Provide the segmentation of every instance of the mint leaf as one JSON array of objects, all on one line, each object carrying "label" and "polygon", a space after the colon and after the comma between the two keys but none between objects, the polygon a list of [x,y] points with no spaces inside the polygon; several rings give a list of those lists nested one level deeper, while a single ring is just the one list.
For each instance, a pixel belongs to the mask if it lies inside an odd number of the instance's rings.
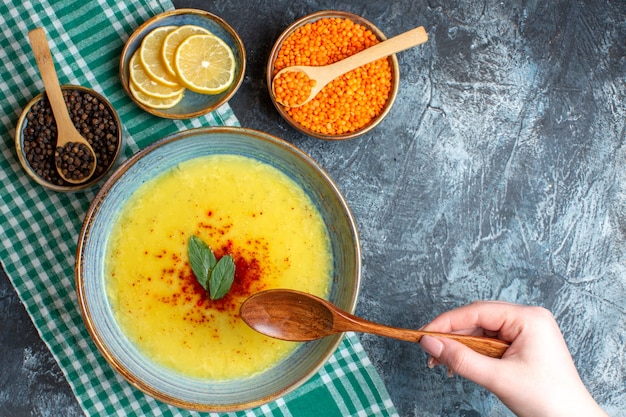
[{"label": "mint leaf", "polygon": [[194,235],[189,238],[188,253],[189,259],[192,270],[198,282],[207,292],[212,269],[216,266],[216,259],[211,249],[199,238]]},{"label": "mint leaf", "polygon": [[231,255],[225,255],[218,262],[211,248],[196,236],[191,236],[189,240],[188,251],[189,259],[192,270],[198,282],[209,294],[211,300],[217,300],[222,298],[227,294],[231,287],[234,280],[235,270],[235,266],[234,261]]},{"label": "mint leaf", "polygon": [[217,300],[225,296],[230,289],[234,280],[235,270],[235,265],[233,259],[230,255],[224,255],[217,263],[211,272],[209,283],[209,288],[210,298],[213,300]]}]

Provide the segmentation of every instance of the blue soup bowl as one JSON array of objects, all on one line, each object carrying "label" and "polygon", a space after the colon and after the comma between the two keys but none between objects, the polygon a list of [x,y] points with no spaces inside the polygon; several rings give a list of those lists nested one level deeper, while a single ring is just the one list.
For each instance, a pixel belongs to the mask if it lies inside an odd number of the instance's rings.
[{"label": "blue soup bowl", "polygon": [[315,341],[302,343],[283,361],[263,372],[244,379],[222,380],[208,380],[184,376],[153,362],[128,340],[116,321],[107,296],[104,272],[105,255],[112,226],[125,203],[143,183],[187,160],[199,157],[218,154],[233,154],[252,158],[277,168],[293,180],[306,192],[321,214],[329,234],[333,259],[333,269],[329,300],[342,309],[353,312],[355,308],[361,280],[361,252],[355,221],[343,196],[331,178],[314,160],[297,148],[278,138],[258,131],[235,127],[209,127],[189,130],[166,137],[140,151],[122,164],[105,183],[88,210],[79,236],[75,269],[79,308],[90,334],[99,350],[112,367],[134,386],[156,399],[181,408],[200,411],[223,412],[247,409],[267,403],[292,391],[313,376],[336,350],[342,339],[342,335],[334,335]]}]

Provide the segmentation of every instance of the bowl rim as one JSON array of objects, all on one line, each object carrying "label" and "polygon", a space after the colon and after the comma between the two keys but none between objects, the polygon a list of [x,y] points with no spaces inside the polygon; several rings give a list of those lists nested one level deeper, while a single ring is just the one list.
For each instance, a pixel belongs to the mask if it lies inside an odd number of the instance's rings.
[{"label": "bowl rim", "polygon": [[[147,20],[134,30],[125,43],[121,53],[118,67],[121,82],[124,89],[129,98],[139,107],[143,110],[158,117],[180,120],[195,118],[210,113],[229,101],[238,90],[243,82],[245,75],[247,57],[245,47],[241,38],[231,25],[222,18],[210,12],[203,10],[191,8],[184,8],[167,11],[156,15]],[[241,61],[237,63],[241,69],[231,85],[226,91],[226,93],[219,101],[201,110],[189,113],[183,113],[179,114],[166,112],[146,106],[135,99],[132,94],[129,87],[130,79],[124,64],[125,58],[129,53],[130,46],[140,35],[146,28],[164,19],[174,16],[189,14],[200,16],[216,22],[232,37],[237,49],[241,56]]]},{"label": "bowl rim", "polygon": [[18,119],[15,129],[15,145],[18,158],[23,168],[31,179],[46,188],[54,191],[63,192],[73,192],[83,190],[92,187],[108,174],[115,165],[123,145],[122,125],[118,115],[115,109],[106,97],[94,90],[90,88],[79,85],[69,84],[62,84],[60,90],[79,90],[93,95],[106,104],[111,113],[117,127],[117,144],[115,153],[108,168],[98,176],[94,176],[88,181],[78,184],[57,185],[49,182],[40,177],[34,170],[29,163],[26,158],[23,146],[23,141],[24,137],[23,132],[26,121],[26,117],[33,106],[43,98],[46,93],[43,91],[38,94],[29,101],[22,111]]},{"label": "bowl rim", "polygon": [[288,114],[283,106],[276,102],[272,89],[273,71],[274,62],[279,51],[285,39],[291,35],[294,31],[308,23],[314,22],[323,18],[334,17],[350,19],[355,23],[364,25],[374,33],[381,42],[387,39],[383,32],[369,20],[361,16],[354,13],[340,10],[320,10],[306,15],[296,20],[287,27],[276,40],[271,50],[266,66],[266,83],[271,101],[281,116],[291,125],[297,130],[309,136],[325,140],[345,140],[354,138],[362,135],[372,130],[384,119],[391,109],[398,93],[400,80],[399,63],[396,54],[393,54],[388,57],[391,61],[392,79],[392,86],[389,98],[380,114],[368,124],[356,131],[338,135],[328,135],[311,131],[305,128],[296,121]]},{"label": "bowl rim", "polygon": [[297,147],[273,135],[252,129],[237,127],[221,126],[223,127],[201,127],[174,133],[154,142],[136,153],[122,163],[107,180],[92,201],[86,214],[78,237],[75,261],[75,283],[79,310],[92,340],[109,365],[134,387],[156,399],[183,409],[205,412],[224,412],[239,411],[260,406],[284,396],[301,386],[317,373],[337,350],[344,337],[343,333],[330,336],[332,342],[315,364],[295,382],[261,398],[233,404],[200,404],[177,398],[142,381],[124,366],[122,362],[106,344],[95,325],[85,291],[85,280],[83,275],[85,243],[91,231],[93,221],[101,205],[112,188],[128,169],[141,161],[143,156],[148,154],[162,146],[198,134],[235,134],[252,136],[256,140],[263,140],[283,148],[308,164],[321,175],[326,183],[337,197],[342,209],[346,215],[347,224],[351,232],[355,259],[354,272],[354,281],[350,286],[348,305],[345,310],[353,313],[355,311],[362,280],[362,254],[356,221],[347,201],[332,178],[317,162]]}]

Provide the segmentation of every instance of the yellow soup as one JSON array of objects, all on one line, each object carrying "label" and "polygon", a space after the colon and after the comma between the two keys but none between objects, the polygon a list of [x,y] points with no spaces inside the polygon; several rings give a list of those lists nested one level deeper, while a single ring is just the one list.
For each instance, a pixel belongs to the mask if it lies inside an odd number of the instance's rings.
[{"label": "yellow soup", "polygon": [[[294,288],[324,297],[328,294],[332,271],[332,259],[328,234],[320,215],[307,195],[297,184],[276,168],[246,157],[231,155],[214,155],[190,160],[142,185],[124,206],[113,228],[107,250],[106,261],[107,290],[112,308],[121,328],[138,348],[157,363],[189,376],[213,379],[243,378],[265,370],[283,359],[296,347],[296,343],[280,341],[263,336],[249,328],[238,315],[240,305],[251,294],[270,288]],[[211,247],[218,258],[230,253],[236,264],[235,280],[228,294],[222,299],[213,301],[198,283],[190,267],[187,251],[189,238],[195,234]]]}]

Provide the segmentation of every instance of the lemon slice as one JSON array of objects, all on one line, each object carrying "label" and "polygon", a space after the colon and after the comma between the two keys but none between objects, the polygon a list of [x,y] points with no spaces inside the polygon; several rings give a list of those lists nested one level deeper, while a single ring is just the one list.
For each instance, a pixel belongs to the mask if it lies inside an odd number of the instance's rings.
[{"label": "lemon slice", "polygon": [[148,95],[139,90],[132,80],[129,84],[129,88],[134,98],[140,103],[151,108],[156,109],[168,109],[173,107],[181,101],[184,95],[184,91],[177,96],[166,98],[156,98]]},{"label": "lemon slice", "polygon": [[208,94],[218,94],[226,90],[234,80],[235,66],[235,59],[231,48],[219,37],[212,35],[201,34],[188,36],[176,50],[174,67],[181,83],[194,92]]},{"label": "lemon slice", "polygon": [[178,80],[168,72],[161,58],[161,49],[164,39],[169,33],[177,28],[177,26],[163,26],[155,29],[148,33],[144,38],[139,49],[139,61],[150,78],[159,83],[167,86],[174,87],[178,86]]},{"label": "lemon slice", "polygon": [[129,62],[129,73],[131,82],[134,83],[134,87],[147,95],[157,98],[171,98],[179,95],[184,92],[184,87],[179,85],[176,87],[172,87],[161,84],[155,81],[147,75],[142,65],[140,64],[137,51],[132,56]]},{"label": "lemon slice", "polygon": [[177,77],[177,74],[174,68],[174,61],[175,53],[179,45],[188,37],[192,35],[199,34],[213,35],[209,30],[199,26],[193,25],[185,25],[179,27],[168,34],[166,36],[163,42],[161,50],[161,58],[168,72],[173,76]]}]

